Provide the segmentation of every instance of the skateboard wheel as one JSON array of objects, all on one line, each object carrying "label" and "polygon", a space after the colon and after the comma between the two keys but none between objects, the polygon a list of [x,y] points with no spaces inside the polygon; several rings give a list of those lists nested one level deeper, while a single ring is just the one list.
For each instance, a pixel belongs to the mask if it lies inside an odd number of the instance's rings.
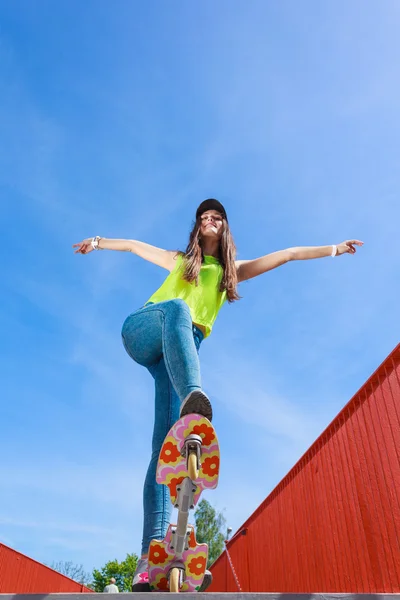
[{"label": "skateboard wheel", "polygon": [[188,473],[191,480],[194,481],[198,479],[199,473],[198,464],[197,453],[195,452],[190,452],[189,456],[188,457]]},{"label": "skateboard wheel", "polygon": [[180,590],[180,569],[176,567],[175,567],[171,569],[169,576],[169,584],[170,592],[179,592]]}]

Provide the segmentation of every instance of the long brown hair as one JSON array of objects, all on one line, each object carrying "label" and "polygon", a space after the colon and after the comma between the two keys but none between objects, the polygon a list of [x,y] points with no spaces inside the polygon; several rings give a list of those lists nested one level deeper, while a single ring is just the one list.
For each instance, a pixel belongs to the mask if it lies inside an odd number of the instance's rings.
[{"label": "long brown hair", "polygon": [[[240,299],[237,289],[237,273],[235,264],[236,252],[236,247],[227,220],[223,217],[223,230],[220,242],[218,259],[223,269],[223,276],[220,285],[220,291],[222,292],[226,290],[228,302],[233,302]],[[185,266],[183,278],[190,283],[194,281],[198,286],[198,278],[203,259],[202,240],[200,232],[201,230],[201,215],[196,220],[190,234],[189,241],[185,253],[182,253],[184,260]]]}]

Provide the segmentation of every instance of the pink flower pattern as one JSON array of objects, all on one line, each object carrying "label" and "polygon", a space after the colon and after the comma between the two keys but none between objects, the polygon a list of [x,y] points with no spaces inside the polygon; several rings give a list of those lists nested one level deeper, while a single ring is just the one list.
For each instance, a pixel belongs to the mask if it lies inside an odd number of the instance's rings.
[{"label": "pink flower pattern", "polygon": [[[211,423],[205,418],[200,415],[191,414],[183,417],[177,421],[168,434],[161,450],[157,467],[156,479],[159,484],[165,484],[170,487],[171,497],[171,501],[175,501],[176,490],[172,489],[168,482],[175,480],[186,470],[186,462],[184,457],[179,458],[176,463],[172,464],[164,460],[165,451],[171,444],[171,439],[176,440],[178,449],[182,448],[185,439],[189,434],[204,430],[208,434],[203,438],[201,463],[205,465],[211,464],[210,460],[214,465],[219,464],[219,447],[216,433]],[[206,473],[201,466],[198,479],[195,481],[197,488],[193,503],[197,504],[202,491],[206,489],[213,489],[217,487],[218,482],[219,468],[214,468],[212,472],[206,468]]]},{"label": "pink flower pattern", "polygon": [[[150,544],[149,561],[149,583],[152,590],[165,591],[166,588],[165,583],[171,564],[175,559],[174,552],[170,547],[172,532],[171,524],[168,529],[166,537],[163,541],[156,540],[152,540]],[[208,550],[207,544],[197,544],[194,531],[193,526],[189,526],[191,529],[189,549],[183,552],[182,559],[186,568],[186,578],[181,591],[192,592],[196,591],[202,583],[207,562]],[[167,560],[162,565],[153,563],[151,558],[152,554],[152,546],[163,546],[168,556]],[[188,568],[191,563],[198,568],[192,569]]]}]

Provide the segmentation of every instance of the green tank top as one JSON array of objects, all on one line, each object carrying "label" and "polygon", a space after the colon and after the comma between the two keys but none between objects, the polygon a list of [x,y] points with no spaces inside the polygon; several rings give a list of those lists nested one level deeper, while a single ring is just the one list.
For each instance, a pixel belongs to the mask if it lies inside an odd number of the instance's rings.
[{"label": "green tank top", "polygon": [[200,270],[197,287],[195,282],[190,283],[183,279],[184,266],[183,261],[183,256],[179,255],[176,260],[176,264],[161,286],[151,297],[148,302],[156,303],[178,298],[184,300],[189,307],[191,314],[193,323],[200,325],[205,329],[205,337],[209,336],[219,311],[226,300],[226,291],[221,292],[219,288],[223,273],[223,269],[218,260],[211,256],[204,256],[204,260]]}]

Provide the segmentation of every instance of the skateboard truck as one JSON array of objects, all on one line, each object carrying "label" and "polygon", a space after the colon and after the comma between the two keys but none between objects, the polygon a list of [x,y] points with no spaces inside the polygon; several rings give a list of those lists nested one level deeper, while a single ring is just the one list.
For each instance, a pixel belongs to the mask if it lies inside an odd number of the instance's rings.
[{"label": "skateboard truck", "polygon": [[181,455],[186,458],[186,467],[190,478],[193,480],[197,479],[198,477],[201,464],[201,450],[203,441],[200,435],[192,433],[185,440],[181,451]]},{"label": "skateboard truck", "polygon": [[[189,549],[189,539],[191,531],[190,529],[187,529],[186,534],[183,536],[177,537],[177,527],[171,527],[171,536],[170,549],[176,551],[176,555],[180,554],[185,551]],[[178,545],[182,546],[181,553],[179,550]],[[179,543],[181,538],[184,542]]]}]

